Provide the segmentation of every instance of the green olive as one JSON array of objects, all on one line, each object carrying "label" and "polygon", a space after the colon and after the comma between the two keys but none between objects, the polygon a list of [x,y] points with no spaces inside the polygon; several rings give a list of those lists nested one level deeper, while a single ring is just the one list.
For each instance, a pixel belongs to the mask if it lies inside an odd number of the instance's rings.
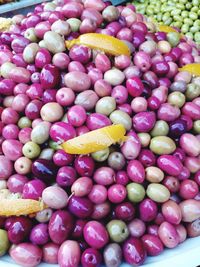
[{"label": "green olive", "polygon": [[109,155],[108,160],[108,164],[111,168],[115,170],[120,170],[124,168],[122,167],[124,167],[126,163],[125,158],[122,153],[118,152],[113,152]]},{"label": "green olive", "polygon": [[105,149],[92,153],[91,155],[94,160],[98,162],[102,162],[106,160],[108,157],[110,152],[109,148],[105,148]]},{"label": "green olive", "polygon": [[129,231],[127,225],[121,220],[111,220],[106,226],[108,232],[111,240],[117,243],[119,243],[125,241],[129,235]]},{"label": "green olive", "polygon": [[25,117],[21,117],[18,121],[18,127],[22,129],[23,128],[31,127],[32,123],[30,119],[24,116]]},{"label": "green olive", "polygon": [[186,98],[185,100],[185,95],[183,93],[179,92],[173,92],[169,94],[168,97],[168,103],[170,103],[170,104],[179,108],[180,108],[185,104]]},{"label": "green olive", "polygon": [[189,30],[189,25],[187,24],[183,24],[181,28],[181,30],[183,33],[187,33]]},{"label": "green olive", "polygon": [[143,147],[147,147],[149,145],[151,138],[150,134],[148,133],[138,133],[138,136],[140,140],[140,142],[142,146]]},{"label": "green olive", "polygon": [[67,21],[69,24],[72,32],[76,32],[79,31],[80,26],[81,24],[81,20],[80,20],[76,18],[69,18]]},{"label": "green olive", "polygon": [[115,124],[122,124],[125,128],[126,130],[130,130],[132,125],[132,121],[130,116],[125,112],[120,110],[117,110],[113,111],[110,115],[110,120]]},{"label": "green olive", "polygon": [[31,141],[30,141],[25,144],[24,145],[22,149],[23,155],[28,158],[31,159],[38,157],[41,151],[40,146],[37,144]]},{"label": "green olive", "polygon": [[200,96],[200,86],[196,84],[192,83],[188,84],[186,92],[186,96],[187,100],[192,100]]},{"label": "green olive", "polygon": [[144,199],[145,195],[145,191],[144,187],[140,184],[136,183],[130,183],[126,186],[128,198],[131,202],[140,202]]},{"label": "green olive", "polygon": [[194,40],[198,43],[200,43],[200,32],[196,32],[194,35]]},{"label": "green olive", "polygon": [[55,150],[57,150],[62,149],[61,145],[58,143],[52,140],[50,140],[49,143],[49,147]]},{"label": "green olive", "polygon": [[9,242],[7,231],[6,231],[2,229],[0,229],[0,257],[4,255],[5,255],[8,250],[10,245]]},{"label": "green olive", "polygon": [[108,96],[104,96],[106,97],[103,97],[97,101],[95,109],[97,113],[99,113],[103,114],[107,116],[111,114],[116,108],[116,103],[115,98]]},{"label": "green olive", "polygon": [[158,120],[155,124],[153,129],[152,130],[150,134],[152,134],[150,135],[154,137],[159,136],[164,136],[168,135],[169,130],[169,126],[168,126],[167,122],[166,122],[162,120]]},{"label": "green olive", "polygon": [[150,150],[156,154],[159,155],[169,154],[173,153],[176,149],[176,145],[172,139],[166,136],[157,136],[153,138],[152,137],[150,144]]},{"label": "green olive", "polygon": [[198,20],[198,15],[194,12],[190,12],[189,14],[189,18],[191,18],[194,22],[197,18]]},{"label": "green olive", "polygon": [[198,134],[200,134],[200,120],[195,120],[197,121],[194,121],[193,127],[194,131]]},{"label": "green olive", "polygon": [[177,32],[171,32],[167,33],[167,39],[168,41],[171,45],[173,47],[177,46],[180,40],[180,34]]},{"label": "green olive", "polygon": [[38,40],[36,35],[35,30],[34,28],[29,28],[25,31],[24,36],[25,37],[32,42],[37,42]]},{"label": "green olive", "polygon": [[146,174],[146,180],[152,183],[157,183],[161,182],[164,178],[164,174],[163,171],[158,168],[159,167],[149,166],[151,167],[147,167],[145,170]]},{"label": "green olive", "polygon": [[47,141],[49,137],[49,133],[51,124],[48,122],[44,121],[40,123],[34,127],[31,133],[31,140],[37,144],[42,144]]},{"label": "green olive", "polygon": [[52,160],[54,154],[54,150],[51,148],[46,148],[42,150],[40,154],[39,158],[42,159]]},{"label": "green olive", "polygon": [[152,183],[148,185],[147,190],[146,192],[148,197],[152,199],[154,201],[160,203],[166,202],[170,197],[170,193],[168,189],[166,188],[168,187],[166,187],[161,184],[156,183]]}]

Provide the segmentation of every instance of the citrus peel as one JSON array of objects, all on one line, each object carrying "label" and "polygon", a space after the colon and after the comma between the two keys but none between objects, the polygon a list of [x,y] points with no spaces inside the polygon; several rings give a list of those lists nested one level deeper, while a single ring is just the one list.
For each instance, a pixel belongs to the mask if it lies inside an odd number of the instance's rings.
[{"label": "citrus peel", "polygon": [[11,19],[10,18],[6,18],[0,17],[0,32],[8,31],[9,30],[11,25],[13,24]]},{"label": "citrus peel", "polygon": [[69,140],[63,143],[62,147],[67,153],[72,154],[88,154],[102,150],[112,145],[112,144],[127,140],[127,138],[125,135],[126,131],[123,125],[119,124],[115,125],[113,125],[104,127],[87,133]]},{"label": "citrus peel", "polygon": [[191,63],[193,64],[188,64],[184,66],[183,67],[178,69],[180,71],[186,71],[190,73],[195,76],[200,76],[200,63]]},{"label": "citrus peel", "polygon": [[92,49],[100,50],[111,55],[117,56],[118,55],[123,55],[130,56],[130,51],[128,46],[122,41],[114,37],[105,34],[93,33],[86,33],[88,34],[84,34],[80,35],[77,39],[66,41],[66,46],[68,50],[75,45],[83,45],[88,47]]},{"label": "citrus peel", "polygon": [[36,213],[45,209],[46,207],[42,201],[38,201],[30,199],[1,199],[0,206],[0,216],[6,216],[4,217],[15,216],[27,215],[31,214]]}]

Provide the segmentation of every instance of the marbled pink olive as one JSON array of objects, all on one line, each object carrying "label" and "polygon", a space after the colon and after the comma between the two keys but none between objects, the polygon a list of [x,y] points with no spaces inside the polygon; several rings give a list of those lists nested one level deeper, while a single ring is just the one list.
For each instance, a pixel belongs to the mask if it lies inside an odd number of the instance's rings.
[{"label": "marbled pink olive", "polygon": [[91,192],[93,185],[92,179],[91,179],[87,177],[81,177],[77,179],[73,184],[71,188],[71,192],[74,193],[75,196],[82,197],[87,195]]},{"label": "marbled pink olive", "polygon": [[15,161],[22,156],[22,150],[23,144],[17,140],[13,140],[12,139],[8,140],[5,140],[2,145],[2,149],[5,156],[10,160]]},{"label": "marbled pink olive", "polygon": [[58,253],[59,247],[58,245],[51,242],[50,242],[46,244],[45,244],[42,249],[43,249],[43,256],[42,260],[46,263],[53,264],[58,264]]},{"label": "marbled pink olive", "polygon": [[25,267],[34,267],[38,265],[41,262],[42,258],[42,250],[37,246],[30,243],[21,243],[16,246],[12,248],[11,247],[10,254],[11,258],[18,264]]},{"label": "marbled pink olive", "polygon": [[95,171],[93,179],[96,180],[94,181],[101,185],[110,185],[114,183],[115,175],[115,174],[114,170],[108,167],[101,167],[99,168]]},{"label": "marbled pink olive", "polygon": [[102,224],[97,221],[90,221],[85,225],[84,230],[83,232],[85,241],[92,247],[97,249],[101,249],[103,247],[108,243],[109,239],[109,237],[106,229]]},{"label": "marbled pink olive", "polygon": [[78,267],[80,262],[81,254],[81,252],[80,247],[77,241],[70,240],[66,240],[61,246],[58,252],[58,262],[59,266],[64,267]]},{"label": "marbled pink olive", "polygon": [[177,246],[179,242],[179,237],[177,232],[175,226],[167,222],[163,222],[160,226],[158,232],[159,237],[164,245],[168,248],[173,248]]},{"label": "marbled pink olive", "polygon": [[185,200],[180,203],[179,206],[181,210],[182,216],[182,221],[185,222],[192,222],[199,218],[200,218],[200,202],[198,200],[192,199],[188,199],[190,200]]},{"label": "marbled pink olive", "polygon": [[166,221],[170,223],[178,225],[181,221],[182,217],[181,210],[178,204],[175,202],[171,200],[168,200],[168,201],[162,204],[162,213],[165,218]]},{"label": "marbled pink olive", "polygon": [[55,186],[51,186],[46,188],[45,188],[42,193],[42,199],[47,206],[53,209],[61,209],[67,206],[68,198],[68,196],[66,192],[61,187]]},{"label": "marbled pink olive", "polygon": [[10,159],[9,160],[6,156],[0,155],[0,180],[4,180],[8,178],[12,173],[13,169],[13,164]]},{"label": "marbled pink olive", "polygon": [[186,133],[182,135],[180,139],[180,145],[185,152],[190,156],[196,157],[197,156],[200,154],[200,142],[195,135],[188,133]]},{"label": "marbled pink olive", "polygon": [[91,81],[90,77],[86,74],[82,72],[78,71],[73,71],[68,73],[67,73],[64,78],[65,85],[70,88],[74,91],[77,92],[81,92],[89,89],[91,85]]}]

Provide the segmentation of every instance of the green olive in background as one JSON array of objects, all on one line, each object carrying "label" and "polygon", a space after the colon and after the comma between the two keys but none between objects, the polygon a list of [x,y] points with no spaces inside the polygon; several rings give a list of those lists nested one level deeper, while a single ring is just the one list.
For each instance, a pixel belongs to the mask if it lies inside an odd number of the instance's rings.
[{"label": "green olive in background", "polygon": [[6,231],[2,229],[0,229],[0,257],[6,254],[9,248],[9,244],[10,246],[9,241],[7,231]]},{"label": "green olive in background", "polygon": [[121,220],[111,220],[107,225],[106,227],[109,234],[111,240],[117,243],[124,242],[122,241],[126,240],[129,235],[129,231],[127,225]]},{"label": "green olive in background", "polygon": [[123,154],[119,152],[113,152],[109,155],[108,160],[108,164],[111,168],[115,170],[119,170],[123,169],[124,165],[125,167],[126,162],[125,158]]},{"label": "green olive in background", "polygon": [[136,183],[130,183],[126,186],[128,198],[131,202],[140,202],[144,199],[145,195],[145,191],[144,187],[140,184]]},{"label": "green olive in background", "polygon": [[30,141],[25,144],[24,145],[22,149],[23,155],[28,158],[31,159],[38,157],[41,151],[40,146],[37,144],[31,141]]},{"label": "green olive in background", "polygon": [[94,160],[98,162],[102,162],[106,160],[107,160],[108,157],[110,152],[109,148],[105,148],[105,149],[92,153],[91,155]]},{"label": "green olive in background", "polygon": [[32,123],[30,119],[24,116],[25,117],[21,117],[18,121],[18,127],[22,129],[22,128],[31,127]]},{"label": "green olive in background", "polygon": [[194,131],[198,134],[200,134],[200,120],[195,120],[197,121],[194,121],[193,127]]},{"label": "green olive in background", "polygon": [[185,95],[183,93],[179,92],[173,92],[169,94],[168,97],[168,103],[170,103],[170,104],[179,108],[180,108],[185,104],[186,98],[185,100]]},{"label": "green olive in background", "polygon": [[168,134],[169,130],[169,125],[163,120],[159,120],[155,123],[154,127],[150,133],[152,137],[161,136],[166,136]]},{"label": "green olive in background", "polygon": [[69,24],[72,32],[76,32],[79,31],[80,26],[81,24],[81,20],[80,20],[76,18],[69,18],[67,21]]},{"label": "green olive in background", "polygon": [[194,84],[195,83],[192,83],[188,84],[186,92],[186,96],[187,100],[194,100],[192,99],[196,98],[200,96],[200,85]]},{"label": "green olive in background", "polygon": [[166,136],[157,136],[153,138],[152,137],[150,144],[150,150],[154,153],[158,155],[170,154],[174,152],[176,149],[176,145],[172,139]]},{"label": "green olive in background", "polygon": [[168,41],[171,45],[173,47],[177,46],[180,40],[180,34],[177,32],[171,32],[167,33],[167,39]]}]

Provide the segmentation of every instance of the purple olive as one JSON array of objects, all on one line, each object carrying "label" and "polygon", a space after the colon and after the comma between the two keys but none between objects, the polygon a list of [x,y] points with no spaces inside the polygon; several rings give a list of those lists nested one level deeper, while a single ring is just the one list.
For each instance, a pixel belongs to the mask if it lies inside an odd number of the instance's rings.
[{"label": "purple olive", "polygon": [[55,211],[50,219],[48,227],[49,229],[49,234],[52,241],[57,244],[61,244],[67,239],[71,232],[73,228],[73,219],[69,212],[58,210],[60,211]]},{"label": "purple olive", "polygon": [[71,213],[77,217],[82,219],[89,218],[93,211],[93,204],[88,198],[84,197],[80,197],[72,196],[69,200],[68,204],[68,208]]}]

